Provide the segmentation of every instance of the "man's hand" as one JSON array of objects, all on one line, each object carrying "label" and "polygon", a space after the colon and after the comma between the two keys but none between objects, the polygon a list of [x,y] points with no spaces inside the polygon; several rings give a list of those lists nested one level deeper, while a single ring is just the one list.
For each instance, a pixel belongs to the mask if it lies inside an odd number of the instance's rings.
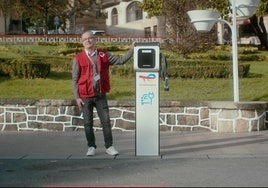
[{"label": "man's hand", "polygon": [[84,103],[81,98],[77,98],[76,101],[78,106],[80,110],[82,110]]}]

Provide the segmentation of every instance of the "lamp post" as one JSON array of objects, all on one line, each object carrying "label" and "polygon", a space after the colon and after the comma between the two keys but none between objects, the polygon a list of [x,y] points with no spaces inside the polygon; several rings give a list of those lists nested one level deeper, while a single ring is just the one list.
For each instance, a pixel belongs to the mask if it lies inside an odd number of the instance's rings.
[{"label": "lamp post", "polygon": [[[188,11],[188,14],[191,20],[195,27],[198,31],[206,32],[210,31],[215,22],[222,22],[227,24],[230,28],[232,32],[232,48],[233,74],[233,91],[234,99],[233,97],[234,102],[239,102],[239,83],[238,76],[239,78],[238,63],[238,58],[237,37],[237,10],[239,10],[239,15],[241,15],[244,17],[249,17],[253,15],[257,6],[258,6],[259,0],[229,0],[232,5],[232,24],[225,20],[219,18],[219,14],[215,11],[211,10],[198,10]],[[202,18],[202,13],[200,16],[200,12],[206,13]],[[208,28],[204,28],[200,26],[206,26],[207,24]],[[196,11],[198,11],[197,15]]]},{"label": "lamp post", "polygon": [[239,78],[238,63],[238,55],[237,38],[237,28],[236,11],[235,0],[232,0],[232,21],[233,23],[231,28],[232,32],[232,47],[233,55],[232,53],[233,61],[233,88],[234,102],[239,102],[239,83],[238,76]]}]

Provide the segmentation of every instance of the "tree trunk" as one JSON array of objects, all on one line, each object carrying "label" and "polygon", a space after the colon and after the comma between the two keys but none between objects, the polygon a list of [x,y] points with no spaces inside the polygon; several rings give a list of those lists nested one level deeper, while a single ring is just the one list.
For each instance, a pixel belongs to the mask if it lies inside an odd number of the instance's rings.
[{"label": "tree trunk", "polygon": [[7,17],[5,15],[4,20],[4,34],[7,34],[7,26],[6,28],[7,24]]}]

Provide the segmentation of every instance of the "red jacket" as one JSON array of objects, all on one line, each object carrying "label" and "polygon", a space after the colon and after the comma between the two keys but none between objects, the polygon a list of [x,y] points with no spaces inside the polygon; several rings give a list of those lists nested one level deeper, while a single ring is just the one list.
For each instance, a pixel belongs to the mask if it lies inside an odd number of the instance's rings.
[{"label": "red jacket", "polygon": [[[94,97],[93,81],[92,74],[92,63],[90,59],[88,57],[85,51],[82,51],[75,56],[80,70],[80,76],[78,80],[78,88],[79,96],[82,98]],[[100,77],[99,83],[100,85],[100,93],[103,94],[108,93],[110,90],[109,68],[109,63],[108,56],[107,52],[98,50],[97,52],[98,68],[98,73]]]}]

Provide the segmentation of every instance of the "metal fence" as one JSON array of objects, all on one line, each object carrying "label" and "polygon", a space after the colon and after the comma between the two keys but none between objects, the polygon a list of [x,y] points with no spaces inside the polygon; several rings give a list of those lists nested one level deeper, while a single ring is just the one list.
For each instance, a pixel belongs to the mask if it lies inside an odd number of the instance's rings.
[{"label": "metal fence", "polygon": [[[0,35],[0,44],[30,44],[42,42],[57,42],[70,43],[74,43],[81,42],[81,35]],[[140,42],[158,42],[160,43],[164,42],[164,39],[159,37],[150,37],[152,38],[144,37],[118,37],[104,36],[100,36],[102,37],[97,37],[97,42],[118,43],[124,43],[129,44],[133,42],[133,41]]]}]

